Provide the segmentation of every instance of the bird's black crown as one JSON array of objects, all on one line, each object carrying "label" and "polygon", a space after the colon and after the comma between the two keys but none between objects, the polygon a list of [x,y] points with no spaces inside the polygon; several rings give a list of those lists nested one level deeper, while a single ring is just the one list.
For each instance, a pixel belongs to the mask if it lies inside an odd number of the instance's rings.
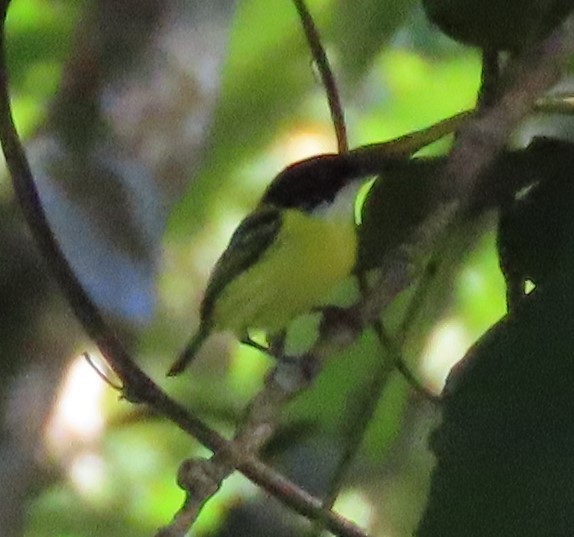
[{"label": "bird's black crown", "polygon": [[292,164],[279,173],[266,190],[260,202],[260,206],[272,206],[280,208],[296,208],[309,211],[324,203],[329,203],[333,201],[339,191],[353,180],[365,174],[356,164],[345,155],[339,154],[322,154]]}]

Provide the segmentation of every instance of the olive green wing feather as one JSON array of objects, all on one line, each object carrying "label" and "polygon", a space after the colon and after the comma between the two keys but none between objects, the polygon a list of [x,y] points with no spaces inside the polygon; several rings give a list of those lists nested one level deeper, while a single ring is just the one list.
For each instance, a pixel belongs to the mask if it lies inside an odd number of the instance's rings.
[{"label": "olive green wing feather", "polygon": [[204,298],[202,302],[200,314],[201,318],[200,327],[168,372],[168,376],[175,376],[182,372],[189,364],[210,333],[213,327],[212,315],[214,306],[218,297],[228,284],[259,260],[273,242],[281,226],[282,221],[280,211],[272,208],[259,210],[245,218],[234,233],[227,248],[216,264],[212,272]]},{"label": "olive green wing feather", "polygon": [[201,307],[201,317],[203,322],[209,320],[212,314],[215,302],[227,285],[245,271],[258,262],[277,237],[282,221],[280,210],[273,208],[259,209],[244,219],[234,233],[227,248],[217,262],[212,272]]}]

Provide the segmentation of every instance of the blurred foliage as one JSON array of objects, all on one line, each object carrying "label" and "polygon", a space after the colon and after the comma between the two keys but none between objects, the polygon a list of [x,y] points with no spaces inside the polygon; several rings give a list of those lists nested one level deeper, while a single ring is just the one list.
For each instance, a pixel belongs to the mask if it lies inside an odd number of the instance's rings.
[{"label": "blurred foliage", "polygon": [[[147,370],[160,379],[197,323],[197,307],[208,272],[238,221],[254,205],[261,190],[283,166],[312,152],[334,150],[335,144],[323,91],[313,72],[311,59],[294,9],[289,1],[274,2],[271,12],[268,0],[244,0],[238,4],[217,107],[200,172],[191,181],[189,192],[173,212],[165,243],[164,269],[158,283],[160,298],[156,321],[141,338],[140,355]],[[453,45],[426,24],[420,5],[412,0],[364,0],[364,11],[343,0],[308,0],[341,83],[352,145],[380,141],[421,128],[473,105],[479,76],[479,58],[475,51]],[[39,484],[38,497],[31,502],[26,537],[81,537],[150,535],[173,515],[183,497],[174,483],[177,467],[182,458],[205,452],[179,430],[129,406],[108,389],[105,406],[106,426],[97,438],[77,447],[71,456],[54,456],[50,483]],[[409,536],[422,509],[430,464],[423,438],[433,422],[425,404],[413,396],[404,380],[396,375],[388,384],[348,483],[363,491],[372,512],[372,535]],[[285,440],[273,459],[290,475],[305,479],[307,488],[318,491],[325,485],[314,482],[314,472],[325,481],[334,466],[347,418],[345,410],[379,361],[385,359],[372,334],[367,332],[353,348],[330,363],[311,391],[294,402],[285,414],[285,426],[308,422],[310,429]],[[62,0],[16,0],[10,14],[8,39],[15,109],[22,132],[31,133],[45,109],[67,56],[73,27],[84,4]],[[164,384],[223,433],[230,434],[247,401],[259,389],[270,360],[223,337],[213,337],[187,375]],[[450,281],[442,282],[441,299],[427,307],[407,357],[417,375],[430,332],[445,320],[455,320],[469,343],[502,314],[504,307],[502,282],[496,262],[493,235],[489,232]],[[254,488],[239,476],[231,479],[203,513],[194,535],[214,535],[227,513],[242,502],[260,501]],[[396,327],[404,310],[400,303],[389,313],[388,324]],[[461,357],[465,349],[456,347],[448,352]],[[444,143],[432,150],[444,151]],[[446,297],[444,287],[453,289]]]}]

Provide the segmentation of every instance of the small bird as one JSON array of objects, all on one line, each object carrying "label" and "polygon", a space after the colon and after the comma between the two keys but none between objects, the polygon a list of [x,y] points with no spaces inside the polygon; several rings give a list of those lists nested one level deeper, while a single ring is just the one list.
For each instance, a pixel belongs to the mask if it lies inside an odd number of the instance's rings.
[{"label": "small bird", "polygon": [[355,196],[362,183],[358,179],[367,177],[375,172],[359,161],[340,154],[323,154],[293,164],[282,171],[269,186],[254,211],[241,222],[212,271],[200,309],[200,327],[167,375],[173,376],[184,371],[211,332],[229,330],[245,342],[250,330],[261,330],[272,336],[281,333],[293,319],[317,306],[341,282],[351,275],[356,264],[358,239],[355,221]]}]

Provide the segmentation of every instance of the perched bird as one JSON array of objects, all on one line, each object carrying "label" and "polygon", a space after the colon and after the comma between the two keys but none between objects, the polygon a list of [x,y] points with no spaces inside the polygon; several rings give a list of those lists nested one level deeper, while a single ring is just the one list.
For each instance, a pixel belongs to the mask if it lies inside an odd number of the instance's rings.
[{"label": "perched bird", "polygon": [[356,263],[358,239],[354,215],[355,197],[362,182],[357,180],[377,172],[367,169],[369,165],[343,155],[325,154],[301,161],[284,169],[269,186],[254,211],[241,222],[213,270],[201,305],[199,329],[168,373],[171,377],[183,371],[212,332],[229,330],[245,341],[249,330],[262,330],[272,336],[282,332],[293,319],[317,306],[341,282],[351,275]]}]

